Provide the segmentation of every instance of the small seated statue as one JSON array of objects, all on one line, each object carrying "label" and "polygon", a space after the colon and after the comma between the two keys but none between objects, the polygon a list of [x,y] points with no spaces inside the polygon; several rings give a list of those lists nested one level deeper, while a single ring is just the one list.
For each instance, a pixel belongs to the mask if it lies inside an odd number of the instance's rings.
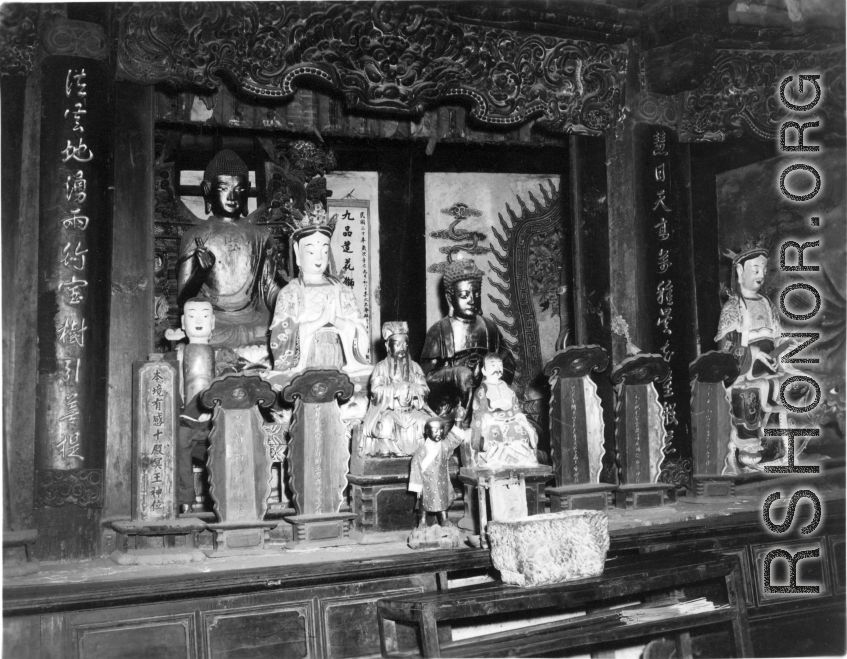
[{"label": "small seated statue", "polygon": [[[729,388],[733,422],[730,448],[723,473],[731,475],[763,470],[765,463],[778,464],[787,454],[781,437],[765,437],[764,429],[771,414],[780,415],[779,427],[788,427],[787,409],[779,402],[780,384],[787,376],[800,373],[790,364],[782,364],[780,355],[797,344],[783,335],[777,311],[771,301],[759,292],[767,274],[768,250],[760,243],[749,241],[739,253],[728,252],[733,258],[733,278],[732,295],[722,307],[716,339],[721,350],[734,356],[739,366],[739,376]],[[797,407],[805,406],[814,393],[807,384],[801,383],[796,387],[790,387],[785,396]],[[799,455],[805,446],[798,438],[794,454]]]},{"label": "small seated statue", "polygon": [[443,272],[443,282],[450,314],[428,329],[421,357],[421,364],[431,391],[429,403],[442,418],[453,418],[463,428],[469,427],[472,394],[481,381],[481,359],[486,353],[493,352],[500,354],[503,360],[505,377],[510,383],[515,367],[514,360],[495,323],[481,315],[481,286],[483,274],[470,259],[448,263]]},{"label": "small seated statue", "polygon": [[[182,308],[186,300],[199,295],[211,301],[216,319],[215,327],[208,344],[214,346],[248,350],[250,360],[255,361],[259,348],[267,361],[267,333],[272,310],[280,289],[276,273],[275,244],[269,230],[254,223],[247,215],[247,204],[250,187],[248,167],[232,150],[224,149],[216,154],[205,170],[202,189],[209,218],[186,231],[181,240],[177,267],[178,305]],[[176,341],[185,335],[173,329],[165,336]]]},{"label": "small seated statue", "polygon": [[445,425],[443,419],[434,415],[427,422],[425,428],[425,440],[412,457],[408,491],[417,493],[419,514],[418,529],[425,529],[427,522],[427,513],[435,513],[440,527],[451,527],[452,523],[448,520],[447,511],[454,497],[448,466],[449,460],[454,451],[463,440],[461,434],[452,431],[445,439],[444,434]]},{"label": "small seated statue", "polygon": [[361,449],[364,455],[384,457],[391,456],[399,457],[412,455],[423,441],[426,422],[435,414],[427,407],[426,400],[429,390],[421,367],[410,358],[408,350],[408,327],[405,321],[391,321],[383,324],[382,335],[389,355],[375,366],[370,381],[371,402],[363,422]]},{"label": "small seated statue", "polygon": [[367,327],[360,313],[352,290],[342,284],[339,279],[327,273],[330,262],[330,241],[336,222],[327,219],[327,215],[320,202],[312,206],[307,201],[307,209],[302,218],[296,220],[291,238],[300,275],[283,288],[278,297],[270,329],[270,343],[274,367],[276,371],[298,372],[308,368],[336,368],[351,374],[367,372],[373,367],[362,359],[358,348],[369,341]]},{"label": "small seated statue", "polygon": [[482,370],[484,377],[483,383],[474,393],[471,432],[471,447],[477,454],[478,466],[492,468],[514,466],[538,466],[536,450],[538,442],[537,432],[520,408],[518,399],[511,387],[502,380],[503,372],[503,360],[498,354],[490,353],[484,358]]}]

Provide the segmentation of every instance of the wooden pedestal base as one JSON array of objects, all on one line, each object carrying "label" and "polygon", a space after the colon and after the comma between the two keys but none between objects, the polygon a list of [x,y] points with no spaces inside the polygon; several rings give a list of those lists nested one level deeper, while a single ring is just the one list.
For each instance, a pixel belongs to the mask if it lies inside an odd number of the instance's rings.
[{"label": "wooden pedestal base", "polygon": [[710,496],[727,497],[735,495],[735,486],[736,476],[728,475],[694,474],[693,478],[695,493],[696,496]]},{"label": "wooden pedestal base", "polygon": [[535,467],[504,468],[496,470],[472,469],[462,468],[459,473],[459,480],[464,484],[464,516],[457,524],[459,528],[479,535],[478,521],[479,516],[478,509],[479,498],[477,492],[476,483],[477,477],[470,474],[478,471],[483,479],[493,475],[497,477],[506,476],[511,472],[521,472],[525,480],[528,512],[531,515],[544,513],[547,501],[545,494],[545,485],[553,476],[552,467],[545,465],[539,465]]},{"label": "wooden pedestal base", "polygon": [[673,484],[662,483],[640,483],[629,485],[620,485],[615,493],[617,507],[627,509],[641,509],[658,507],[675,502],[676,498]]},{"label": "wooden pedestal base", "polygon": [[555,487],[546,487],[545,492],[551,500],[551,512],[556,512],[581,509],[605,511],[614,505],[614,493],[618,486],[605,483],[584,483],[586,484],[566,485]]},{"label": "wooden pedestal base", "polygon": [[356,517],[356,513],[329,513],[325,514],[288,516],[285,520],[294,525],[296,541],[303,543],[340,543],[349,542],[350,522]]},{"label": "wooden pedestal base", "polygon": [[233,522],[210,524],[206,527],[214,533],[214,549],[204,552],[211,558],[260,554],[268,551],[269,535],[270,530],[276,527],[277,523],[244,523]]},{"label": "wooden pedestal base", "polygon": [[408,473],[402,475],[369,477],[349,475],[348,479],[352,484],[352,495],[353,511],[356,516],[354,523],[355,529],[364,533],[369,533],[407,530],[415,524],[415,495],[407,491]]},{"label": "wooden pedestal base", "polygon": [[32,545],[37,541],[38,533],[36,529],[29,529],[21,531],[3,532],[3,577],[8,578],[29,575],[40,571],[40,562],[32,557]]},{"label": "wooden pedestal base", "polygon": [[197,549],[199,533],[207,529],[206,524],[198,518],[183,517],[177,519],[162,521],[113,521],[109,526],[117,532],[117,548],[110,556],[112,560],[120,565],[154,565],[173,564],[202,561],[207,557],[203,552]]}]

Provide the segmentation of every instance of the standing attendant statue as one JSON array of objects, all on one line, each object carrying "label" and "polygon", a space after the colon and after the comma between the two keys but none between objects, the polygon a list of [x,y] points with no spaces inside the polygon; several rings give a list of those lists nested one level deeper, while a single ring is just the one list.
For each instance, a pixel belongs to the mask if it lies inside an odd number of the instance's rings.
[{"label": "standing attendant statue", "polygon": [[363,455],[384,457],[391,456],[399,457],[412,455],[422,442],[426,423],[434,415],[425,402],[430,391],[421,367],[410,358],[408,351],[408,327],[405,321],[391,321],[383,324],[382,335],[386,345],[388,356],[376,365],[370,379],[371,403],[364,419],[361,446]]},{"label": "standing attendant statue", "polygon": [[[271,315],[280,287],[276,279],[275,247],[270,231],[255,224],[251,216],[245,218],[250,187],[248,167],[232,150],[224,149],[216,154],[205,170],[202,186],[208,220],[197,224],[186,232],[181,239],[177,269],[178,304],[182,308],[186,300],[199,295],[209,300],[215,312],[216,322],[209,344],[216,347],[228,347],[237,350],[252,347],[248,359],[254,362],[258,347],[267,352],[267,333]],[[178,330],[167,335],[172,341],[181,338]]]},{"label": "standing attendant statue", "polygon": [[444,437],[444,421],[438,416],[429,418],[426,424],[425,440],[412,457],[408,491],[417,493],[419,514],[418,527],[419,531],[425,529],[427,524],[427,513],[435,513],[439,525],[443,528],[453,526],[447,516],[447,511],[454,497],[448,469],[449,458],[463,440],[460,434],[453,432]]},{"label": "standing attendant statue", "polygon": [[330,241],[336,222],[327,219],[326,212],[318,202],[313,206],[307,202],[306,214],[295,220],[292,239],[299,276],[285,287],[278,297],[270,330],[270,345],[276,371],[299,372],[308,367],[342,370],[350,375],[369,371],[373,367],[362,359],[369,338],[366,324],[358,309],[353,291],[327,272],[330,262]]},{"label": "standing attendant statue", "polygon": [[[782,330],[776,309],[769,299],[760,292],[767,274],[768,251],[762,244],[749,241],[739,253],[728,252],[733,259],[733,278],[732,295],[722,308],[716,337],[720,350],[733,355],[739,366],[739,376],[729,388],[733,420],[730,447],[723,474],[736,474],[763,470],[764,463],[778,464],[778,460],[785,458],[785,448],[779,437],[766,438],[763,431],[771,413],[779,415],[779,427],[788,427],[787,412],[778,400],[781,381],[788,375],[797,373],[796,369],[781,363],[780,356],[797,343],[782,337]],[[802,399],[812,392],[802,383],[802,391],[792,390],[795,406],[803,407]],[[798,445],[795,450],[798,455],[803,447]]]},{"label": "standing attendant statue", "polygon": [[192,298],[184,303],[181,327],[189,342],[183,346],[181,352],[184,409],[180,416],[178,452],[176,457],[178,478],[178,502],[189,509],[195,500],[194,478],[192,467],[192,456],[199,461],[205,460],[206,442],[210,427],[210,414],[201,410],[197,397],[209,387],[215,375],[215,360],[214,349],[209,343],[215,327],[215,317],[212,303],[202,298]]},{"label": "standing attendant statue", "polygon": [[453,418],[462,428],[470,426],[470,414],[473,392],[482,380],[481,362],[484,355],[490,352],[498,353],[503,359],[505,380],[511,382],[515,367],[514,359],[495,324],[481,315],[481,286],[483,274],[470,259],[448,263],[443,272],[443,284],[450,314],[429,328],[421,357],[421,364],[431,391],[430,400],[431,407],[443,418]]}]

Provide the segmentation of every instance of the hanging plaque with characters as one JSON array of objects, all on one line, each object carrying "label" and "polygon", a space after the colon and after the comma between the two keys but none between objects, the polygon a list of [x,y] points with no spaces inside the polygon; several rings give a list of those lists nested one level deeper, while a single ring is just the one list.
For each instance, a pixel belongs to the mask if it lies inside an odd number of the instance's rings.
[{"label": "hanging plaque with characters", "polygon": [[364,359],[371,361],[372,346],[380,327],[378,303],[375,302],[375,274],[378,269],[378,263],[372,263],[371,255],[376,251],[371,248],[373,242],[378,240],[377,227],[371,225],[370,200],[344,199],[336,200],[328,199],[328,216],[335,221],[335,229],[331,242],[331,249],[335,267],[335,273],[342,283],[353,291],[359,309],[366,323],[371,341],[371,345],[358,347]]}]

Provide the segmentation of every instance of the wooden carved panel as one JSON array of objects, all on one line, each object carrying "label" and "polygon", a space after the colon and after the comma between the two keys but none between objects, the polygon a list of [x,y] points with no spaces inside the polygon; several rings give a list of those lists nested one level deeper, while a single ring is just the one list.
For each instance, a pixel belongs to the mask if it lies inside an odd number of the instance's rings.
[{"label": "wooden carved panel", "polygon": [[118,76],[143,84],[167,82],[175,86],[215,89],[227,79],[244,92],[261,98],[283,100],[290,98],[301,81],[321,84],[342,93],[347,107],[419,115],[428,107],[460,99],[472,105],[472,115],[484,124],[514,126],[539,116],[538,124],[552,131],[601,134],[613,125],[622,93],[626,56],[624,47],[515,32],[455,22],[436,7],[409,3],[316,3],[304,5],[247,2],[179,4],[138,3],[119,6]]},{"label": "wooden carved panel", "polygon": [[194,617],[191,613],[173,615],[76,626],[74,630],[78,659],[145,659],[153,656],[163,659],[192,659],[197,658]]},{"label": "wooden carved panel", "polygon": [[[325,656],[337,659],[370,655],[378,655],[380,651],[380,639],[377,618],[377,601],[384,598],[424,592],[422,587],[416,587],[382,591],[363,597],[325,598],[321,599],[320,606],[324,632],[323,636]],[[398,626],[398,647],[403,650],[415,648],[418,644],[414,628]]]},{"label": "wooden carved panel", "polygon": [[245,609],[230,609],[225,612],[219,611],[203,613],[203,625],[205,632],[206,656],[213,659],[248,656],[254,659],[275,659],[279,657],[294,659],[313,659],[320,655],[316,652],[314,621],[311,602],[301,602],[272,607]]},{"label": "wooden carved panel", "polygon": [[0,8],[0,75],[28,75],[32,69],[37,42],[39,15],[39,5],[34,3],[4,3]]},{"label": "wooden carved panel", "polygon": [[829,136],[844,134],[845,84],[845,48],[818,51],[763,51],[719,50],[712,69],[697,89],[683,94],[682,113],[679,128],[680,140],[688,142],[707,141],[722,141],[730,137],[739,137],[745,131],[762,139],[773,141],[777,139],[780,124],[785,120],[797,118],[786,110],[777,97],[780,84],[787,75],[794,75],[794,84],[789,88],[795,91],[799,73],[818,74],[822,76],[818,82],[825,92],[814,113],[816,119],[821,119]]}]

